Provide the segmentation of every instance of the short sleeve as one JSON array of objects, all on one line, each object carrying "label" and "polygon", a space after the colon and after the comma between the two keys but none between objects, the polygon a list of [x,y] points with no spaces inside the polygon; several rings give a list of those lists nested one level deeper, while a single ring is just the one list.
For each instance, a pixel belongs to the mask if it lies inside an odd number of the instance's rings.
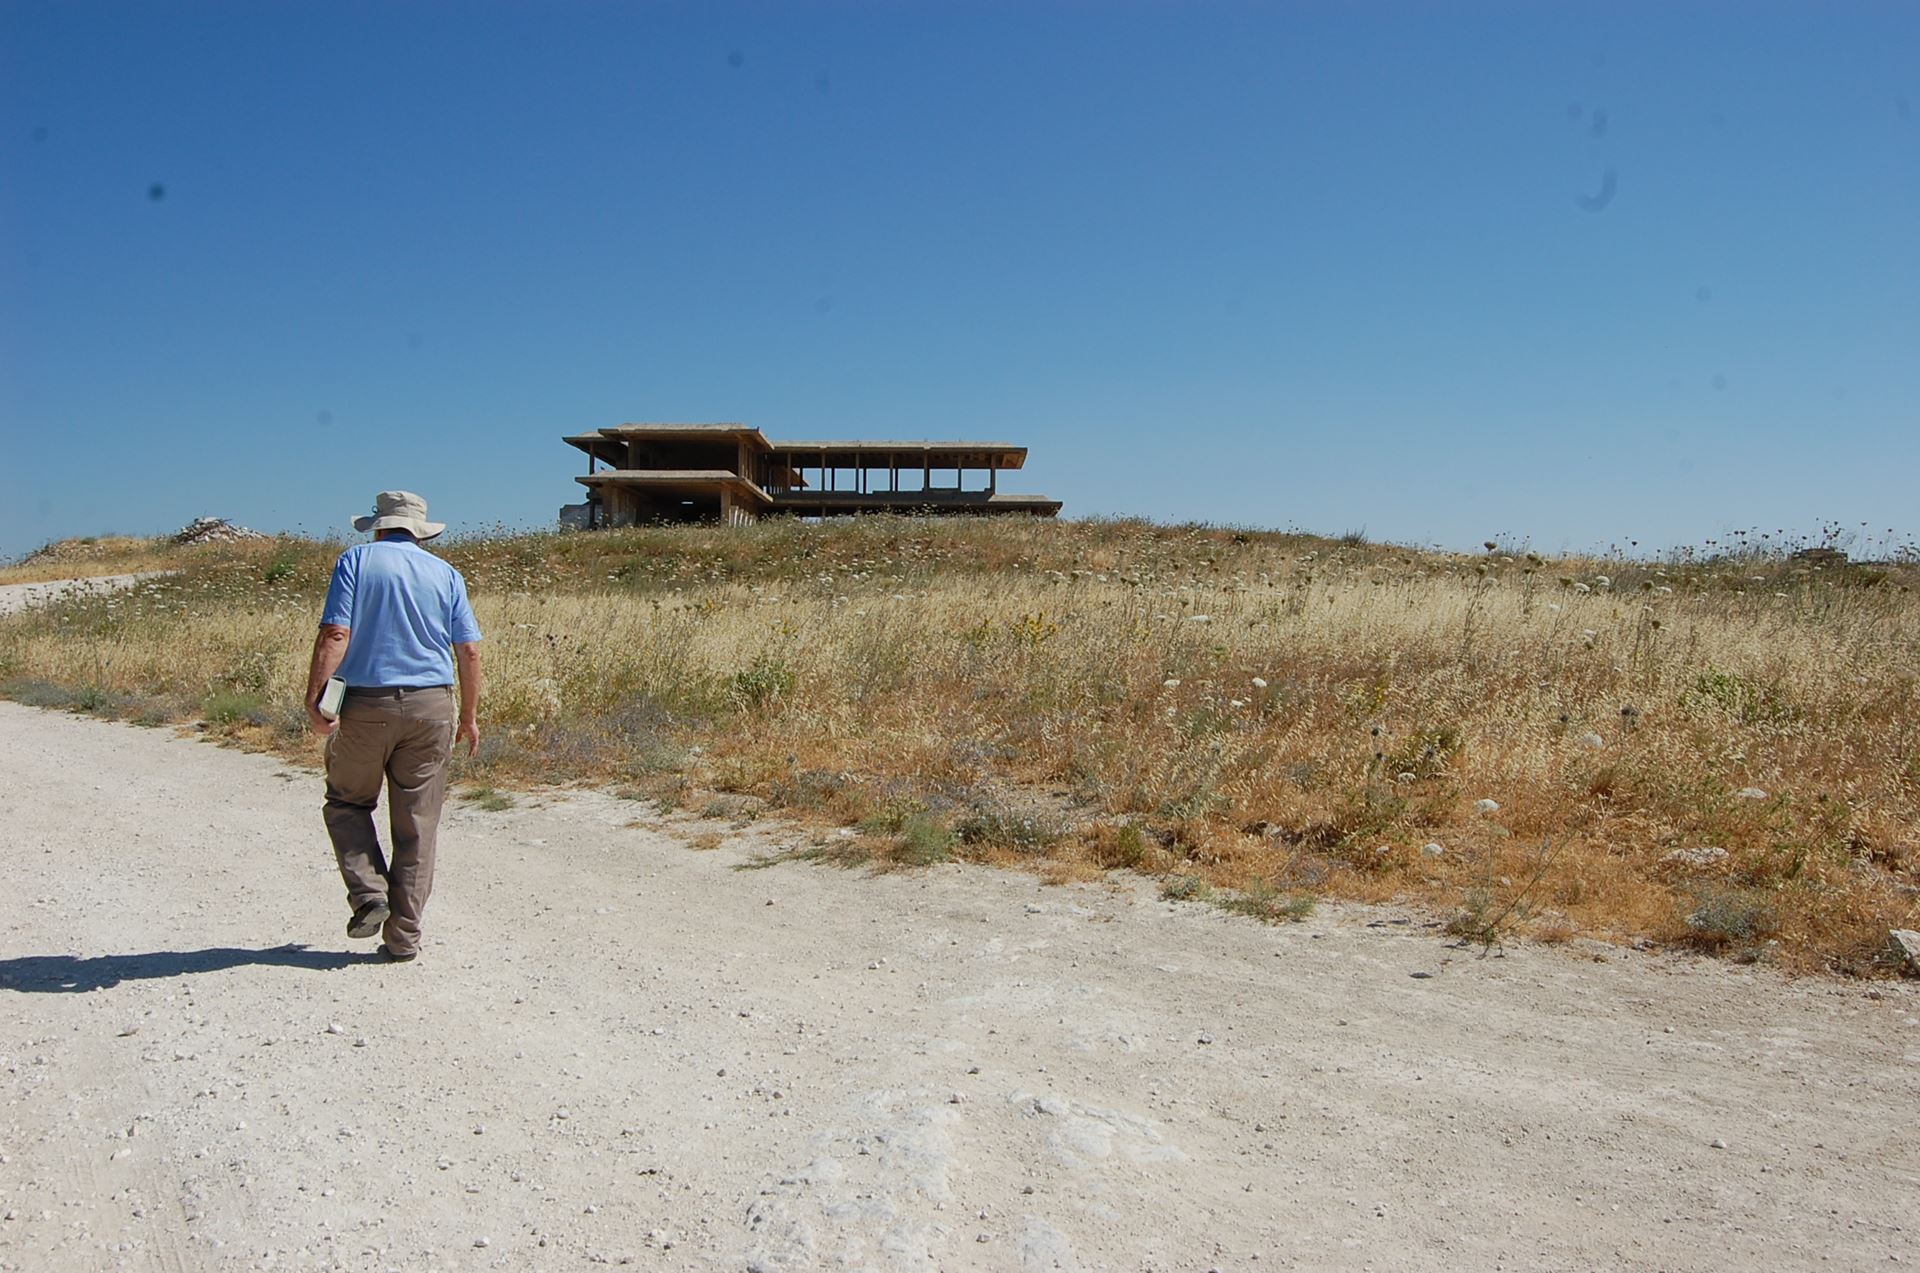
[{"label": "short sleeve", "polygon": [[456,571],[453,578],[453,604],[450,628],[454,645],[478,642],[483,637],[472,610],[463,577]]},{"label": "short sleeve", "polygon": [[351,552],[342,554],[335,564],[326,596],[320,621],[321,625],[330,625],[351,628],[357,579],[357,561]]}]

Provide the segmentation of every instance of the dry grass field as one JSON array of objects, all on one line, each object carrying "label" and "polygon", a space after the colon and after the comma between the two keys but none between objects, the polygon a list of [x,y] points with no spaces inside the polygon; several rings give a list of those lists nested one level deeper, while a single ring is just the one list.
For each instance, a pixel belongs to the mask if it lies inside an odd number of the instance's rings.
[{"label": "dry grass field", "polygon": [[[1856,975],[1884,969],[1885,933],[1920,916],[1920,607],[1914,570],[1752,553],[1666,562],[1545,560],[1518,550],[1454,556],[1295,535],[1115,522],[873,520],[474,538],[439,549],[466,573],[488,641],[483,754],[461,772],[469,788],[589,782],[697,811],[775,809],[825,830],[805,854],[902,869],[951,857],[1023,864],[1066,880],[1124,867],[1160,876],[1166,892],[1283,922],[1322,897],[1405,899],[1434,908],[1464,940],[1643,940]],[[299,706],[309,643],[336,544],[280,539],[194,548],[120,543],[83,572],[175,569],[116,596],[75,599],[0,622],[0,694],[155,724],[198,721],[237,742],[312,758]]]},{"label": "dry grass field", "polygon": [[191,554],[166,541],[123,536],[102,536],[59,541],[48,545],[17,562],[0,567],[0,586],[168,569],[174,568],[176,552],[182,565],[191,560]]}]

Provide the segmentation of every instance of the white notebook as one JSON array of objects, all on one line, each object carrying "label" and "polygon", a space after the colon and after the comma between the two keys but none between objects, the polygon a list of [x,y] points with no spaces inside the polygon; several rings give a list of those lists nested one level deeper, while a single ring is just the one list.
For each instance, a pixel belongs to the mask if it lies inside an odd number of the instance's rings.
[{"label": "white notebook", "polygon": [[334,676],[326,682],[317,704],[317,711],[323,717],[330,720],[338,718],[347,687],[343,679]]}]

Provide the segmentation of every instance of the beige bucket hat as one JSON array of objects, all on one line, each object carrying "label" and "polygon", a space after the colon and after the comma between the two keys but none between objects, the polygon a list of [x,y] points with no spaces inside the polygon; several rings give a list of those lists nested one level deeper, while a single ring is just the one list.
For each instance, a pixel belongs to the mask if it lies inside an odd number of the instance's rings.
[{"label": "beige bucket hat", "polygon": [[353,518],[352,526],[356,531],[363,532],[396,529],[407,531],[419,540],[429,540],[445,531],[445,524],[426,521],[427,503],[422,497],[407,491],[383,491],[376,496],[373,513]]}]

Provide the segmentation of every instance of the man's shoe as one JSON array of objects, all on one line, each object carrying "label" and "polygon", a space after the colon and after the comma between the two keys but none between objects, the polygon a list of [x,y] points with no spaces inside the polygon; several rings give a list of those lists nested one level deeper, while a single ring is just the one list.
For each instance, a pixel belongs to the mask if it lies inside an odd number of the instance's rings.
[{"label": "man's shoe", "polygon": [[403,953],[396,952],[383,943],[378,949],[379,955],[388,962],[395,963],[402,963],[409,962],[417,958],[418,952],[414,951]]},{"label": "man's shoe", "polygon": [[350,938],[361,939],[378,934],[391,914],[388,903],[379,899],[366,903],[354,912],[346,931]]}]

